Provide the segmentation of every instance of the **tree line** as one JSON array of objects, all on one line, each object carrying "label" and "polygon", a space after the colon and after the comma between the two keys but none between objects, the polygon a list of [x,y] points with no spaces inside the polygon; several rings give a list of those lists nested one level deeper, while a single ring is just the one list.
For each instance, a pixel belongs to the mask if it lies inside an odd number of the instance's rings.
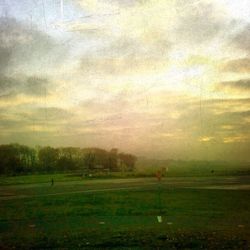
[{"label": "tree line", "polygon": [[34,148],[18,144],[9,144],[5,145],[0,145],[0,175],[8,175],[29,173],[36,172],[52,172],[75,171],[82,171],[82,173],[90,173],[96,171],[134,171],[135,165],[137,159],[135,155],[120,152],[115,148],[109,151],[99,148],[90,148],[64,147],[54,148],[49,146],[43,147],[38,146]]}]

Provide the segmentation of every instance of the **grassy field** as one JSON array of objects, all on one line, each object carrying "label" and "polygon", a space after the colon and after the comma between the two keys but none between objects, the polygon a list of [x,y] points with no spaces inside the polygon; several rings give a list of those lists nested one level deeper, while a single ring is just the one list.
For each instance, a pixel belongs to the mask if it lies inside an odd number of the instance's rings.
[{"label": "grassy field", "polygon": [[[25,249],[29,248],[42,249],[48,248],[85,249],[202,249],[248,249],[250,242],[250,176],[238,177],[233,176],[221,177],[186,177],[164,178],[160,184],[153,178],[93,179],[82,179],[76,176],[54,175],[54,187],[50,183],[51,175],[32,176],[4,178],[1,182],[0,189],[0,249]],[[158,223],[157,216],[162,216],[162,223]]]}]

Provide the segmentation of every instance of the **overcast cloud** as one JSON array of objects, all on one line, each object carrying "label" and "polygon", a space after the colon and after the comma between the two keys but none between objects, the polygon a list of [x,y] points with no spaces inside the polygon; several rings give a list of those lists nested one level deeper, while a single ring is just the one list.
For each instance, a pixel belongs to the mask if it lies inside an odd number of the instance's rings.
[{"label": "overcast cloud", "polygon": [[246,1],[219,0],[183,1],[149,0],[145,1],[135,0],[120,1],[116,0],[75,0],[64,1],[64,10],[62,14],[59,2],[45,1],[44,9],[39,1],[28,0],[22,1],[13,1],[7,0],[1,5],[0,20],[0,104],[1,128],[0,143],[16,142],[30,145],[75,146],[87,147],[96,146],[107,148],[117,147],[125,151],[150,157],[194,159],[250,160],[247,150],[250,144],[250,21],[250,3]]}]

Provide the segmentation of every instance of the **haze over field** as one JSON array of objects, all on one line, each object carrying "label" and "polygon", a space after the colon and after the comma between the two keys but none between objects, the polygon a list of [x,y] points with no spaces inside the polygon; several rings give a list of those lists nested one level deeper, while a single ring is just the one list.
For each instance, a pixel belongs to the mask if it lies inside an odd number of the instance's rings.
[{"label": "haze over field", "polygon": [[0,6],[0,144],[16,142],[32,146],[38,145],[92,147],[96,146],[109,149],[116,147],[123,151],[153,158],[171,158],[217,160],[250,160],[249,150],[250,146],[250,1],[243,0],[114,0],[2,0]]}]

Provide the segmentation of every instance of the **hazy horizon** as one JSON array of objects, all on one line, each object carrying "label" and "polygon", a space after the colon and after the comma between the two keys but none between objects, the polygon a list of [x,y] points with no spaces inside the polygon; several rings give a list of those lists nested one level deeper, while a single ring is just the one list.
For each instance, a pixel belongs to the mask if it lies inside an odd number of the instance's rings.
[{"label": "hazy horizon", "polygon": [[33,146],[38,145],[60,146],[114,148],[148,158],[166,159],[250,161],[250,2],[246,0],[239,1],[229,0],[203,0],[199,1],[183,0],[143,0],[45,0],[41,1],[27,0],[4,0],[0,5],[0,144],[17,143]]}]

